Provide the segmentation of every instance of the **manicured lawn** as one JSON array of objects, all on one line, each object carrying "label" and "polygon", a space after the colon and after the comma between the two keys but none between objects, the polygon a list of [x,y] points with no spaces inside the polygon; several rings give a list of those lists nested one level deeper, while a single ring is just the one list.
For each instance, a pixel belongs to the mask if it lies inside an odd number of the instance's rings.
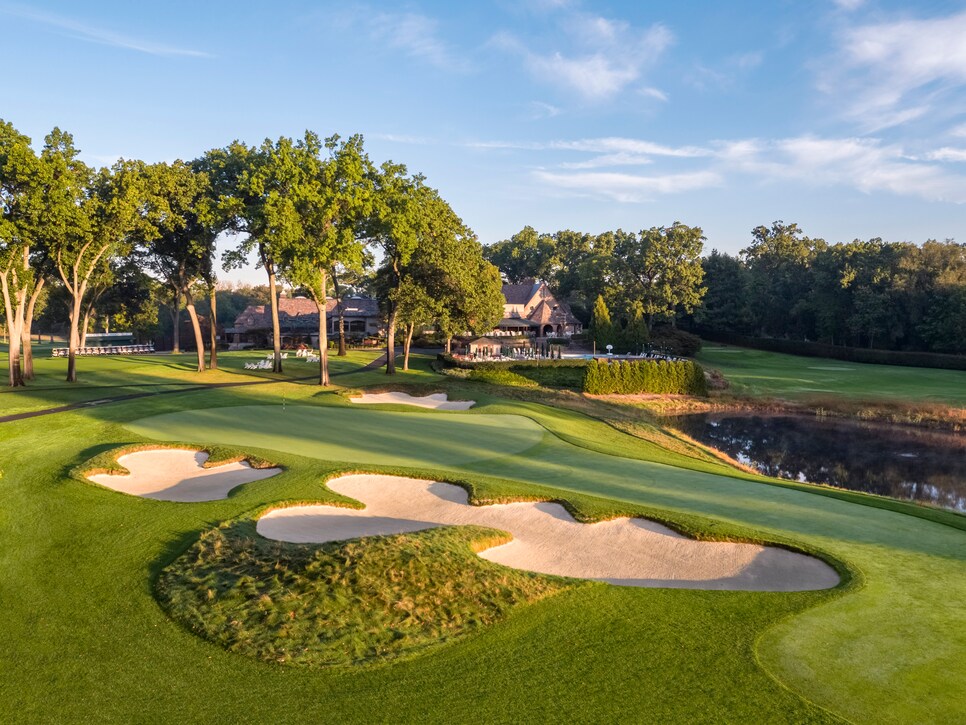
[{"label": "manicured lawn", "polygon": [[966,371],[959,371],[884,365],[873,365],[799,356],[707,343],[696,358],[704,365],[721,370],[736,392],[743,394],[784,397],[795,399],[841,396],[857,399],[922,402],[966,406]]},{"label": "manicured lawn", "polygon": [[186,411],[142,419],[127,427],[139,437],[166,441],[198,440],[279,451],[330,461],[388,466],[457,466],[483,459],[519,454],[541,442],[545,430],[528,418],[508,415],[467,416],[451,415],[415,415],[401,412],[297,405],[262,405]]},{"label": "manicured lawn", "polygon": [[[766,722],[826,722],[838,716],[861,722],[954,721],[961,716],[966,690],[966,518],[923,511],[921,517],[723,474],[729,469],[666,452],[577,413],[479,395],[480,406],[467,414],[351,408],[344,399],[306,384],[273,383],[165,395],[0,425],[0,591],[4,612],[0,626],[0,716],[3,722],[193,720],[300,722],[614,720]],[[281,501],[309,501],[326,498],[319,482],[336,470],[393,471],[470,482],[476,495],[487,498],[532,494],[563,498],[583,516],[646,512],[700,534],[784,541],[833,556],[857,573],[848,590],[787,594],[637,589],[589,584],[515,609],[504,619],[467,637],[393,664],[320,670],[267,664],[201,640],[167,617],[153,596],[154,578],[207,529]],[[227,500],[196,504],[167,503],[126,496],[69,478],[70,469],[106,449],[137,441],[147,432],[192,441],[240,445],[285,467],[283,475],[237,488]],[[338,378],[346,386],[385,382],[376,372]],[[423,369],[393,381],[446,384]],[[389,441],[400,446],[398,460],[387,454]],[[454,455],[465,444],[472,446],[471,456]]]},{"label": "manicured lawn", "polygon": [[[50,345],[34,345],[35,379],[22,389],[0,388],[0,416],[45,409],[75,403],[133,394],[167,391],[205,384],[269,380],[291,380],[317,375],[318,366],[290,356],[285,362],[283,375],[276,375],[270,371],[246,370],[243,365],[266,358],[265,351],[221,352],[218,358],[219,369],[199,374],[195,372],[196,360],[194,353],[173,354],[155,353],[150,355],[78,357],[78,383],[70,384],[65,382],[67,358],[50,358]],[[355,370],[378,357],[379,351],[350,351],[346,358],[330,357],[330,370],[334,375]],[[5,377],[7,366],[7,347],[0,345],[0,371]]]}]

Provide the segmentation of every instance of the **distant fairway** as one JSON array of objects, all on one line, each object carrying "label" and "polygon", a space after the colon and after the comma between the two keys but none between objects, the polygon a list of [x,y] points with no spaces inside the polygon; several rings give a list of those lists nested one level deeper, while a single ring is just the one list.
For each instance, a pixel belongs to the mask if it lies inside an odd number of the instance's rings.
[{"label": "distant fairway", "polygon": [[855,363],[822,358],[791,355],[731,346],[706,344],[697,358],[704,366],[721,370],[737,393],[804,399],[814,397],[841,396],[860,399],[935,403],[961,406],[966,405],[966,371]]},{"label": "distant fairway", "polygon": [[182,440],[275,450],[323,460],[393,466],[458,465],[520,453],[540,443],[545,433],[543,428],[528,418],[516,415],[436,415],[326,407],[264,405],[192,410],[155,416],[130,423],[127,427],[139,435],[160,440]]}]

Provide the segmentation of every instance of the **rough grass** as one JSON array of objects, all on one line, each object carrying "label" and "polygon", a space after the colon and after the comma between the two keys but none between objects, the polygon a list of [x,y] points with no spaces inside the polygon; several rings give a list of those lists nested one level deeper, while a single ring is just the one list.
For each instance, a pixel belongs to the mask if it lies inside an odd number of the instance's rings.
[{"label": "rough grass", "polygon": [[157,587],[159,599],[170,614],[192,631],[235,652],[271,662],[310,666],[354,665],[396,659],[472,633],[505,617],[512,608],[541,599],[574,585],[566,580],[513,570],[480,559],[474,552],[510,540],[506,534],[476,527],[439,528],[421,532],[327,544],[319,546],[290,544],[259,538],[252,522],[244,521],[208,531],[189,550],[161,573]]}]

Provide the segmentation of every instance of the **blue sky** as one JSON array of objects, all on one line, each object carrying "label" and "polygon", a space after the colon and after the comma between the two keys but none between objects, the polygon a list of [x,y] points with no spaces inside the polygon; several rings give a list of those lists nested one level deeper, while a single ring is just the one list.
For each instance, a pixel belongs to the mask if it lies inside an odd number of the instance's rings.
[{"label": "blue sky", "polygon": [[[734,252],[749,244],[751,228],[781,218],[831,242],[880,236],[887,240],[966,239],[966,2],[847,0],[748,2],[569,2],[565,0],[382,3],[274,2],[0,2],[0,58],[7,71],[0,87],[0,115],[39,142],[54,124],[71,131],[87,162],[105,165],[121,155],[153,161],[189,158],[238,138],[250,143],[312,129],[323,135],[363,133],[373,160],[393,159],[424,173],[485,243],[504,239],[529,223],[540,231],[637,229],[680,221],[703,228],[711,247]],[[254,271],[233,276],[261,281]]]}]

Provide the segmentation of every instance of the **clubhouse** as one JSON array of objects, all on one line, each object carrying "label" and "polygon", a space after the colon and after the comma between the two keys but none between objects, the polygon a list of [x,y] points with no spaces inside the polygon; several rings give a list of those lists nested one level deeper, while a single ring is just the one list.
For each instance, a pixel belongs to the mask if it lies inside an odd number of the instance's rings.
[{"label": "clubhouse", "polygon": [[[347,339],[356,342],[385,336],[385,325],[377,301],[368,297],[347,297],[342,300],[328,299],[325,305],[330,339],[338,339],[339,325],[339,309],[341,305]],[[313,300],[299,296],[294,298],[283,297],[279,298],[279,318],[282,347],[295,348],[304,345],[314,348],[318,347],[318,334],[319,319],[318,308]],[[231,350],[272,347],[272,322],[270,305],[249,305],[236,319],[233,326],[225,330]]]}]

